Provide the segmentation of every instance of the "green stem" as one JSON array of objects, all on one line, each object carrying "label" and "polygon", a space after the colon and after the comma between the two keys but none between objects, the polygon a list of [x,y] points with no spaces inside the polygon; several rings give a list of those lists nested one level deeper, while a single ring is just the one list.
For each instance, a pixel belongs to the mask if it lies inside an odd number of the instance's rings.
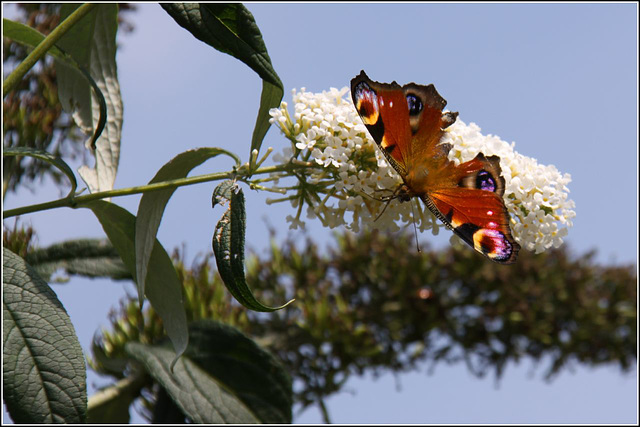
[{"label": "green stem", "polygon": [[86,3],[79,7],[52,31],[14,70],[3,82],[3,97],[14,89],[23,78],[26,73],[40,60],[55,43],[81,19],[97,6],[96,4]]},{"label": "green stem", "polygon": [[[121,189],[98,192],[82,196],[73,197],[73,195],[60,199],[48,202],[11,209],[3,212],[3,218],[7,218],[19,215],[41,211],[61,207],[76,207],[76,206],[93,200],[124,196],[179,187],[184,186],[236,177],[243,179],[248,170],[241,168],[240,170],[202,175],[159,182],[142,186],[132,187]],[[293,164],[285,164],[274,166],[264,167],[252,172],[252,175],[288,171],[300,166]]]}]

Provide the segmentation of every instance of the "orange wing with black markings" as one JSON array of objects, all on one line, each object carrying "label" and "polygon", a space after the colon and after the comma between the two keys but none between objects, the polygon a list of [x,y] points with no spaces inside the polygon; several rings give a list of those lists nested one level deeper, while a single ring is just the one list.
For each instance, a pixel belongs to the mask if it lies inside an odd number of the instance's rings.
[{"label": "orange wing with black markings", "polygon": [[395,81],[390,84],[374,82],[363,72],[351,81],[351,94],[357,110],[369,132],[387,158],[402,177],[411,169],[414,160],[438,157],[445,153],[442,147],[437,146],[443,134],[443,129],[454,123],[458,113],[441,113],[447,102],[437,92],[433,85],[423,86],[412,83],[404,86],[398,85]]},{"label": "orange wing with black markings", "polygon": [[400,191],[400,198],[420,197],[434,214],[448,227],[476,250],[494,261],[507,264],[515,261],[520,247],[512,237],[509,225],[509,216],[503,201],[504,184],[497,155],[487,158],[481,153],[473,160],[457,165],[448,159],[449,144],[441,143],[446,128],[455,122],[458,113],[442,112],[447,103],[438,93],[433,85],[424,86],[413,83],[401,86],[395,82],[388,84],[374,82],[362,71],[351,83],[351,91],[354,104],[370,134],[391,164],[405,181]]},{"label": "orange wing with black markings", "polygon": [[503,201],[504,189],[504,180],[501,176],[498,156],[486,158],[480,153],[474,160],[462,164],[456,167],[466,171],[471,163],[476,170],[466,175],[459,181],[457,186],[438,186],[428,189],[422,198],[432,211],[450,228],[460,237],[471,246],[494,261],[507,264],[515,261],[520,247],[511,234],[509,223],[509,215]]}]

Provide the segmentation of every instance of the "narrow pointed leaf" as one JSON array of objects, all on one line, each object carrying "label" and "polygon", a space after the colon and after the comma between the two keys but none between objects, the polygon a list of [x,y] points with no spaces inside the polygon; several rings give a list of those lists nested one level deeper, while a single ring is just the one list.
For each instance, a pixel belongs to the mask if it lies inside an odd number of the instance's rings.
[{"label": "narrow pointed leaf", "polygon": [[170,367],[175,355],[171,350],[160,346],[152,346],[131,342],[126,344],[125,348],[128,354],[143,364],[148,373],[163,387],[186,416],[196,423],[227,423],[242,424],[259,422],[255,415],[250,411],[244,403],[231,393],[215,379],[188,358],[184,357],[177,362],[172,373]]},{"label": "narrow pointed leaf", "polygon": [[221,382],[249,407],[262,423],[281,424],[291,423],[293,398],[291,378],[281,364],[268,352],[262,349],[252,340],[233,327],[211,320],[201,320],[190,325],[190,345],[185,355],[195,362],[211,376]]},{"label": "narrow pointed leaf", "polygon": [[[151,304],[163,321],[164,326],[178,356],[184,352],[188,344],[187,320],[183,305],[182,286],[176,272],[171,259],[160,243],[156,239],[149,263],[145,293]],[[109,239],[118,252],[131,274],[135,277],[136,266],[134,242],[135,234],[135,216],[126,210],[114,204],[98,200],[81,205],[92,210],[100,222]]]},{"label": "narrow pointed leaf", "polygon": [[213,193],[212,202],[213,208],[217,204],[227,204],[228,208],[216,226],[212,242],[214,252],[219,273],[225,285],[232,295],[244,306],[255,311],[270,312],[283,308],[292,302],[292,300],[279,307],[270,307],[263,304],[256,299],[246,282],[244,271],[244,246],[246,222],[244,202],[244,196],[241,189],[229,179],[217,186]]},{"label": "narrow pointed leaf", "polygon": [[233,56],[245,63],[264,79],[277,86],[283,86],[273,67],[260,31],[253,16],[245,6],[239,3],[164,3],[160,5],[171,15],[177,23],[189,31],[198,39],[222,52]]},{"label": "narrow pointed leaf", "polygon": [[259,151],[263,140],[270,126],[270,119],[269,110],[273,108],[279,107],[283,97],[284,91],[282,86],[275,85],[264,79],[258,115],[252,136],[251,151],[255,149]]},{"label": "narrow pointed leaf", "polygon": [[[135,239],[136,261],[136,273],[138,289],[138,293],[141,297],[144,293],[148,264],[160,224],[166,205],[177,187],[168,189],[144,193],[139,204],[136,222]],[[160,169],[149,183],[161,182],[186,177],[191,170],[205,161],[220,154],[224,154],[233,158],[239,167],[240,162],[237,156],[223,149],[211,147],[206,147],[187,151],[178,155]]]},{"label": "narrow pointed leaf", "polygon": [[56,167],[69,178],[71,185],[71,190],[69,191],[69,195],[74,194],[77,187],[77,182],[73,172],[66,162],[65,162],[60,158],[53,155],[45,151],[28,147],[9,147],[7,148],[3,148],[3,157],[18,156],[27,156],[36,158],[47,162]]},{"label": "narrow pointed leaf", "polygon": [[23,259],[3,247],[3,396],[9,413],[15,423],[83,423],[86,419],[87,396],[86,391],[86,371],[83,353],[68,314],[52,290]]},{"label": "narrow pointed leaf", "polygon": [[161,5],[180,25],[189,31],[198,39],[220,51],[233,56],[245,63],[257,73],[263,80],[263,87],[258,115],[252,139],[251,150],[260,148],[263,139],[269,127],[269,109],[277,107],[282,99],[284,91],[282,82],[273,67],[260,31],[253,16],[245,6],[239,3],[173,3]]}]

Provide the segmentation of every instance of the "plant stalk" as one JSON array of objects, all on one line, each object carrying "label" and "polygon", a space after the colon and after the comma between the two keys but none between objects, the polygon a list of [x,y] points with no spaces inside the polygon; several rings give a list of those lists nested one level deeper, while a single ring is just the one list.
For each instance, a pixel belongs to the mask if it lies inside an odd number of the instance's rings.
[{"label": "plant stalk", "polygon": [[98,4],[86,3],[79,7],[61,23],[39,44],[34,49],[13,71],[3,82],[3,98],[16,87],[26,74],[40,59],[44,57],[49,49],[81,19],[95,8]]},{"label": "plant stalk", "polygon": [[[75,197],[71,195],[61,199],[17,208],[3,211],[3,219],[21,215],[61,207],[69,207],[74,208],[82,204],[93,200],[124,196],[174,188],[201,183],[232,178],[236,177],[242,180],[245,177],[243,172],[249,172],[243,168],[227,172],[222,172],[159,182],[146,185],[121,189],[98,192],[82,196]],[[252,172],[251,175],[288,171],[299,166],[292,164],[279,165],[264,167]]]}]

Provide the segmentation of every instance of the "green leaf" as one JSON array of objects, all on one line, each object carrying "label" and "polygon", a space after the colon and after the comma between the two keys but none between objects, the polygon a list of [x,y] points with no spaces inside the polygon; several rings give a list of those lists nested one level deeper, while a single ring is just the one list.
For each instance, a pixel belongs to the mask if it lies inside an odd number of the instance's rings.
[{"label": "green leaf", "polygon": [[68,315],[53,291],[24,260],[3,247],[3,397],[13,421],[17,423],[85,423],[87,402],[86,387],[86,371],[83,353]]},{"label": "green leaf", "polygon": [[190,324],[190,345],[185,355],[195,362],[212,377],[221,382],[249,407],[262,423],[287,424],[292,422],[292,406],[293,402],[291,378],[279,362],[268,352],[262,349],[253,341],[233,327],[211,320],[203,320]]},{"label": "green leaf", "polygon": [[[188,344],[187,320],[183,305],[182,286],[174,267],[171,259],[160,243],[156,239],[150,259],[146,283],[145,293],[151,304],[161,318],[168,335],[179,357],[185,350]],[[92,210],[100,222],[109,239],[118,252],[133,277],[135,277],[136,266],[134,242],[136,218],[126,210],[114,204],[98,200],[85,203],[80,207],[86,207]]]},{"label": "green leaf", "polygon": [[251,151],[255,149],[259,151],[263,140],[270,126],[270,119],[269,110],[273,108],[279,107],[284,93],[283,88],[272,84],[265,80],[264,79],[258,116],[256,122],[252,136]]},{"label": "green leaf", "polygon": [[[136,222],[135,239],[136,261],[136,273],[138,289],[138,293],[141,299],[144,293],[145,281],[149,259],[166,205],[177,187],[162,190],[144,193],[140,202]],[[186,177],[191,170],[205,161],[220,154],[228,155],[236,161],[236,165],[240,167],[240,160],[233,154],[223,149],[211,147],[206,147],[183,152],[174,158],[160,169],[149,183],[161,182]]]},{"label": "green leaf", "polygon": [[189,31],[198,39],[224,53],[234,56],[252,68],[263,79],[277,86],[283,86],[272,65],[259,29],[252,15],[246,7],[239,3],[230,4],[226,3],[164,3],[160,5],[171,15],[177,23]]},{"label": "green leaf", "polygon": [[[90,66],[92,44],[91,40],[95,31],[96,21],[98,10],[94,9],[79,21],[70,29],[66,33],[58,42],[57,45],[76,60],[79,65],[86,67]],[[60,12],[60,20],[63,21],[82,5],[67,3],[62,5]]]},{"label": "green leaf", "polygon": [[270,108],[278,107],[284,93],[283,84],[274,69],[269,56],[260,31],[253,16],[245,6],[239,3],[230,4],[220,3],[173,3],[161,5],[174,19],[180,25],[189,31],[198,39],[220,51],[231,55],[245,63],[257,73],[263,80],[263,87],[259,111],[252,139],[251,150],[255,149],[259,150],[263,139],[270,125],[268,112]]},{"label": "green leaf", "polygon": [[[90,70],[90,76],[94,82],[96,94],[106,94],[92,100],[91,85],[80,74],[78,70],[60,61],[56,61],[59,96],[64,109],[71,114],[77,125],[85,132],[94,135],[89,145],[95,150],[96,162],[95,169],[84,165],[79,169],[79,173],[88,186],[91,192],[111,190],[115,181],[119,159],[123,109],[115,58],[116,51],[117,13],[118,9],[116,4],[101,4],[83,18],[68,32],[61,38],[58,45],[78,63],[83,69]],[[80,4],[63,4],[60,17],[63,19],[75,10]]]},{"label": "green leaf", "polygon": [[219,273],[225,285],[232,295],[244,306],[255,311],[270,312],[283,308],[295,300],[292,300],[279,307],[271,307],[264,305],[256,299],[247,284],[244,273],[244,247],[246,220],[245,216],[244,197],[241,189],[231,180],[227,180],[218,185],[214,191],[212,198],[212,206],[219,204],[228,204],[229,206],[216,226],[212,242],[214,252]]},{"label": "green leaf", "polygon": [[[40,44],[45,38],[45,36],[37,30],[22,23],[3,18],[3,36],[13,40],[24,45],[34,48]],[[55,46],[53,46],[47,53],[61,60],[66,61],[67,59],[66,55]]]},{"label": "green leaf", "polygon": [[10,147],[6,148],[3,148],[3,157],[20,156],[27,156],[36,158],[47,162],[56,167],[69,178],[71,185],[71,189],[67,196],[69,196],[74,194],[77,187],[77,182],[74,174],[70,167],[62,159],[51,154],[45,151],[28,147]]},{"label": "green leaf", "polygon": [[113,246],[107,239],[79,239],[66,241],[43,248],[37,249],[27,255],[25,259],[45,280],[50,281],[52,274],[61,269],[65,271],[67,275],[79,275],[89,277],[108,277],[114,280],[131,280],[132,276]]},{"label": "green leaf", "polygon": [[188,358],[184,357],[178,360],[172,373],[169,367],[176,354],[165,347],[145,345],[133,342],[128,342],[125,348],[129,355],[142,363],[149,374],[163,387],[186,416],[195,423],[232,423],[236,424],[257,423],[258,419],[251,412],[242,401],[232,394],[215,379]]}]

